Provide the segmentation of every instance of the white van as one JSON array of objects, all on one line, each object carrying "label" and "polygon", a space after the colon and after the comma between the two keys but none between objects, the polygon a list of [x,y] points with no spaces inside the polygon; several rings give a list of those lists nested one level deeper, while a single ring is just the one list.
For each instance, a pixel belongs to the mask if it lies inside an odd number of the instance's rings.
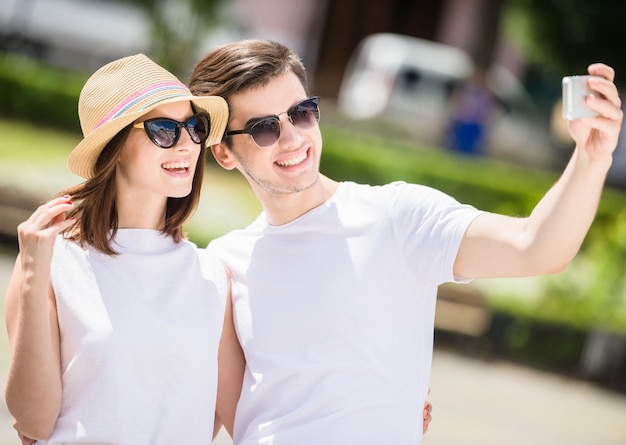
[{"label": "white van", "polygon": [[[442,145],[450,114],[450,101],[452,91],[472,74],[474,66],[470,56],[461,49],[439,43],[402,35],[384,33],[370,35],[363,40],[353,55],[344,76],[338,97],[338,106],[346,116],[356,119],[383,118],[404,126],[421,141]],[[504,110],[490,128],[487,152],[491,155],[530,165],[549,165],[555,161],[558,150],[551,141],[548,122],[543,122],[541,114],[519,81],[504,67],[494,67],[488,74],[488,84],[504,106]]]}]

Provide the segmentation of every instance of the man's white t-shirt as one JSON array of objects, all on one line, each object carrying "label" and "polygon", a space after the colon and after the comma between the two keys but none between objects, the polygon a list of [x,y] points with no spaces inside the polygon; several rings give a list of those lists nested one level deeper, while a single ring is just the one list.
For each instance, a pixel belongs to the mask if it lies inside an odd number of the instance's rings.
[{"label": "man's white t-shirt", "polygon": [[343,182],[330,200],[288,224],[277,226],[268,226],[264,213],[246,229],[232,232],[210,244],[208,249],[218,254],[233,274],[232,293],[236,328],[247,362],[243,388],[236,415],[234,441],[237,445],[266,444],[278,445],[419,444],[422,436],[423,409],[428,390],[432,357],[435,303],[438,284],[454,280],[453,266],[461,240],[469,224],[480,212],[428,187],[397,182],[382,187]]}]

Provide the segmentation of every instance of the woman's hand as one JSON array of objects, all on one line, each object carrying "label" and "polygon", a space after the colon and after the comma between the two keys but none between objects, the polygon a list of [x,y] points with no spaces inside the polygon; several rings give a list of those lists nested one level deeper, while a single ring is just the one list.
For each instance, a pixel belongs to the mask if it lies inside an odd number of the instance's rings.
[{"label": "woman's hand", "polygon": [[70,199],[69,194],[64,196],[54,199],[42,205],[25,221],[18,225],[17,229],[20,254],[22,261],[23,268],[27,269],[35,260],[43,262],[40,264],[49,264],[51,259],[54,244],[56,236],[74,223],[74,218],[67,219],[66,213],[73,208],[73,204]]}]

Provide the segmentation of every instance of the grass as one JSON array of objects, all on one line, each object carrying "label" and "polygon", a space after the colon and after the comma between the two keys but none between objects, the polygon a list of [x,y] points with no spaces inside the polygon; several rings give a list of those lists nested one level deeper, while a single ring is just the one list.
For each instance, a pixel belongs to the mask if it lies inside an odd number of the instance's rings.
[{"label": "grass", "polygon": [[31,196],[40,197],[44,200],[52,197],[54,193],[72,184],[79,182],[79,178],[69,172],[66,162],[67,156],[80,139],[79,135],[38,126],[28,122],[0,120],[0,131],[3,135],[3,142],[0,146],[0,187],[7,189],[16,189]]}]

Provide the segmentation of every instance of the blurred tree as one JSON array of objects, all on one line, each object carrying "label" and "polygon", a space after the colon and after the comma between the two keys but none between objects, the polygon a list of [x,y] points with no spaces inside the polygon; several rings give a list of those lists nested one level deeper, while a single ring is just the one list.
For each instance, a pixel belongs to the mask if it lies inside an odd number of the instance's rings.
[{"label": "blurred tree", "polygon": [[153,43],[152,41],[153,57],[159,64],[186,80],[188,68],[195,62],[204,32],[218,21],[218,12],[223,0],[125,0],[125,1],[143,6],[149,13],[151,17]]},{"label": "blurred tree", "polygon": [[623,54],[626,40],[626,27],[623,22],[626,15],[626,2],[619,0],[508,0],[507,27],[514,39],[522,45],[530,62],[560,76],[564,73],[585,73],[588,65],[599,60],[614,67],[617,73],[616,83],[620,86],[626,86],[626,77],[619,74],[626,73],[626,59]]},{"label": "blurred tree", "polygon": [[507,0],[484,0],[481,4],[481,13],[479,14],[481,22],[478,29],[477,46],[472,53],[473,58],[477,66],[481,69],[485,70],[489,68],[493,61],[497,42],[501,27],[503,10]]}]

